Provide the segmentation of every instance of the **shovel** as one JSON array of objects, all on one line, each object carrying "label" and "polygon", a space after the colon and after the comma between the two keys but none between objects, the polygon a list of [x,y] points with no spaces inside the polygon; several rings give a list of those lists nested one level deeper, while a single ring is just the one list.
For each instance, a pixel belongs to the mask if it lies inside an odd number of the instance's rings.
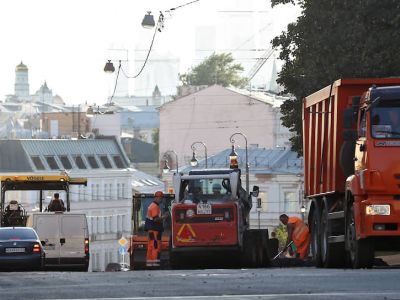
[{"label": "shovel", "polygon": [[272,260],[272,261],[279,257],[279,256],[291,246],[292,243],[293,245],[293,241],[291,241],[288,245],[275,256]]}]

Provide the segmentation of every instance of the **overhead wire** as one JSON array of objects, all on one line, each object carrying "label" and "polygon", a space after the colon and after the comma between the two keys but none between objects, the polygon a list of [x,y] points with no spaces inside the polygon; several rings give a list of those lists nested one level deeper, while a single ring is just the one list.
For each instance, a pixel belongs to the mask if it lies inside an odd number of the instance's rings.
[{"label": "overhead wire", "polygon": [[[160,15],[156,25],[155,28],[153,36],[145,59],[143,64],[141,68],[137,74],[133,76],[129,76],[122,67],[121,61],[119,61],[119,66],[114,89],[114,92],[109,101],[111,103],[112,99],[113,99],[118,82],[119,70],[121,69],[124,76],[129,79],[133,79],[137,78],[141,74],[145,67],[148,61],[150,54],[152,50],[155,39],[157,32],[161,32],[162,28],[163,28],[164,16],[162,12],[160,10]],[[174,11],[175,10],[196,2],[198,2],[201,0],[195,0],[190,2],[189,2],[170,9],[166,12]]]}]

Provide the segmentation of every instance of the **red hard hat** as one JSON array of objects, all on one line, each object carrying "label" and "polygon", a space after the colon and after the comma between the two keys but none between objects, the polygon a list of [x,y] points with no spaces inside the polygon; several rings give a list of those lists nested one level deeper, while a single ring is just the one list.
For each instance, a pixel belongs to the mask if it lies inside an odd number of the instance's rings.
[{"label": "red hard hat", "polygon": [[155,192],[154,196],[157,197],[163,197],[164,195],[162,191],[158,191],[156,192]]}]

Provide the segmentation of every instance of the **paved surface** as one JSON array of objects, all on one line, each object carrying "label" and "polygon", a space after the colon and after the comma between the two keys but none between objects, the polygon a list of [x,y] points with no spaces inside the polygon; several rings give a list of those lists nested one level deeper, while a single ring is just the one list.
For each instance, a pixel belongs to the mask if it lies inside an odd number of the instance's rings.
[{"label": "paved surface", "polygon": [[400,269],[346,270],[334,269],[296,268],[272,269],[212,270],[146,271],[102,273],[56,272],[22,272],[0,273],[0,299],[148,299],[161,300],[198,299],[312,299],[400,299]]}]

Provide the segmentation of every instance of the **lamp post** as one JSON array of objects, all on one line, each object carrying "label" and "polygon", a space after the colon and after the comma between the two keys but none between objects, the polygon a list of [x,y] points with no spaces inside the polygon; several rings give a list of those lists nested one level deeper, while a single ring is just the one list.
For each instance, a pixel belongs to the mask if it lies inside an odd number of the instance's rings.
[{"label": "lamp post", "polygon": [[301,174],[298,174],[297,176],[299,179],[298,184],[299,182],[299,206],[301,202],[300,212],[302,217],[302,221],[304,222],[305,215],[306,211],[306,209],[304,201],[303,188],[303,184],[304,182]]},{"label": "lamp post", "polygon": [[177,153],[173,150],[168,150],[166,151],[165,151],[163,156],[164,162],[163,173],[165,174],[169,172],[170,168],[168,164],[168,158],[167,154],[169,153],[173,153],[175,155],[176,161],[176,171],[178,174],[178,168],[179,170],[178,163],[178,157]]},{"label": "lamp post", "polygon": [[300,209],[300,210],[302,217],[302,221],[304,222],[305,215],[306,209],[305,205],[303,204]]},{"label": "lamp post", "polygon": [[206,143],[200,142],[194,142],[193,144],[192,142],[191,148],[193,152],[193,154],[192,158],[190,162],[191,166],[196,167],[198,165],[198,161],[195,156],[195,152],[196,150],[195,146],[196,144],[200,144],[204,147],[205,155],[205,166],[206,170],[208,166],[207,157],[207,148],[205,144]]},{"label": "lamp post", "polygon": [[246,192],[249,193],[249,173],[248,154],[248,149],[247,138],[243,133],[239,132],[232,134],[230,138],[230,142],[232,143],[232,152],[231,155],[230,155],[231,159],[235,156],[231,156],[233,154],[236,154],[237,157],[237,155],[234,150],[235,139],[234,138],[235,135],[241,135],[245,140],[245,150],[246,168]]}]

